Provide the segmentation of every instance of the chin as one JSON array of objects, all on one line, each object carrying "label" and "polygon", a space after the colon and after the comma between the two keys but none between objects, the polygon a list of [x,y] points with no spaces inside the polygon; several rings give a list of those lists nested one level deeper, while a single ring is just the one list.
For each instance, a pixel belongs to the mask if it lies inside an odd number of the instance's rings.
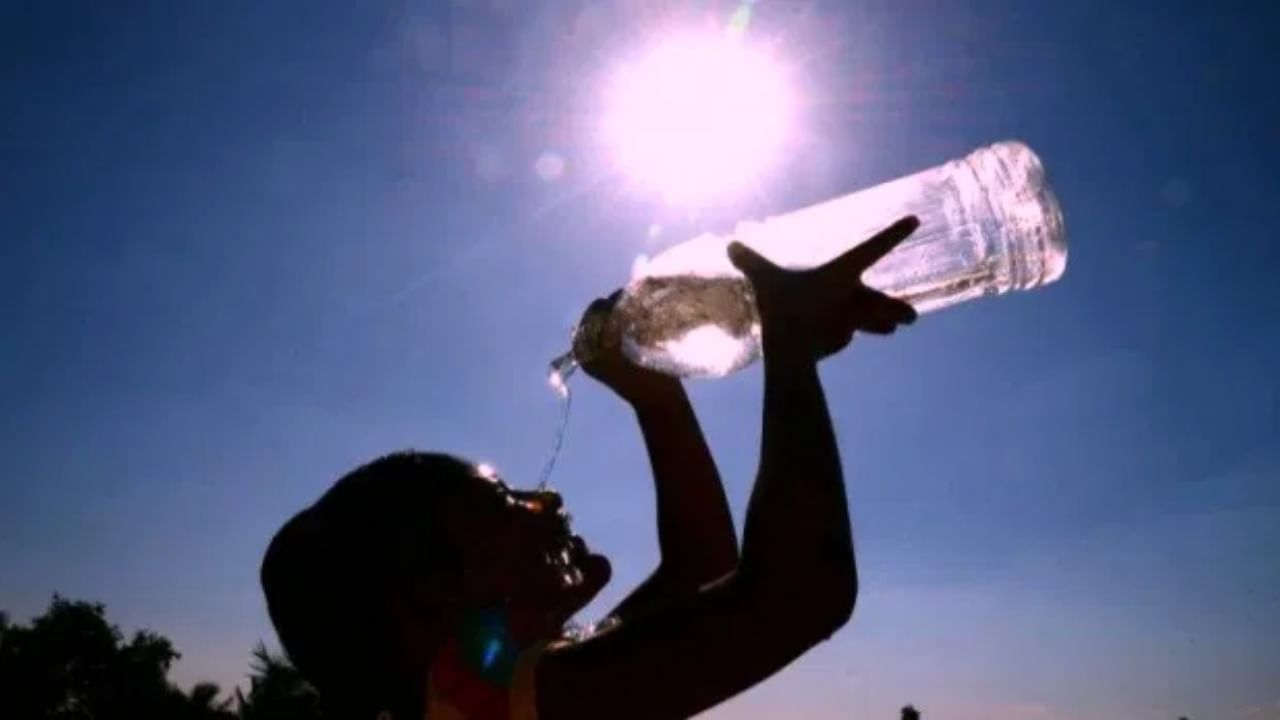
[{"label": "chin", "polygon": [[608,559],[601,555],[591,554],[582,557],[575,565],[580,582],[564,587],[564,609],[562,621],[566,622],[592,602],[610,580],[612,570]]},{"label": "chin", "polygon": [[594,599],[610,580],[612,572],[611,564],[607,558],[602,555],[594,554],[587,556],[580,565],[583,580],[582,585],[583,591],[586,597],[582,604],[584,606]]}]

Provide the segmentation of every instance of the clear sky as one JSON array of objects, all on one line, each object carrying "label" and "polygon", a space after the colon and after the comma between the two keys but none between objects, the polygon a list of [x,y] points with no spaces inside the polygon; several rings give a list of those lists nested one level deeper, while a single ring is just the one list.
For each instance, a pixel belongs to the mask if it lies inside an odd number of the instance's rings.
[{"label": "clear sky", "polygon": [[[167,633],[184,654],[177,677],[237,682],[257,638],[272,639],[255,576],[269,534],[345,470],[391,448],[439,448],[492,462],[513,482],[533,483],[551,442],[557,410],[543,375],[584,303],[624,282],[634,256],[741,217],[782,211],[929,166],[1001,137],[1022,137],[1042,155],[1065,210],[1073,253],[1063,283],[1041,292],[975,302],[934,315],[890,340],[866,339],[823,369],[844,449],[864,582],[855,623],[821,649],[711,718],[890,718],[907,701],[954,720],[1280,717],[1280,251],[1280,92],[1280,4],[1264,2],[756,2],[749,35],[777,41],[806,97],[794,146],[756,191],[697,214],[674,210],[617,178],[595,139],[602,72],[667,22],[725,21],[732,4],[632,1],[280,2],[5,3],[0,9],[0,607],[24,620],[57,592],[106,602],[115,621]],[[582,533],[615,559],[616,577],[598,609],[641,579],[657,559],[650,490],[640,438],[622,406],[582,382],[555,484],[565,493]],[[757,369],[692,387],[740,519],[754,468],[761,380]]]}]

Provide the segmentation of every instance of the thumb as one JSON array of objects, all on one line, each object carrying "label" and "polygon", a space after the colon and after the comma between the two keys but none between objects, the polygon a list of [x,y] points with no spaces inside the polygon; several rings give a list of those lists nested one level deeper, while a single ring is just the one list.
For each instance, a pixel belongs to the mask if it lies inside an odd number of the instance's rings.
[{"label": "thumb", "polygon": [[605,315],[612,311],[617,305],[621,299],[625,289],[620,288],[609,295],[605,297],[600,297],[591,302],[584,313],[584,316]]},{"label": "thumb", "polygon": [[739,270],[750,278],[754,278],[767,273],[778,271],[780,268],[766,258],[742,243],[734,241],[730,244],[727,251],[730,262]]},{"label": "thumb", "polygon": [[906,216],[865,241],[858,244],[838,257],[825,264],[822,269],[840,276],[851,276],[857,279],[866,270],[888,255],[912,234],[918,227],[920,223],[915,216]]}]

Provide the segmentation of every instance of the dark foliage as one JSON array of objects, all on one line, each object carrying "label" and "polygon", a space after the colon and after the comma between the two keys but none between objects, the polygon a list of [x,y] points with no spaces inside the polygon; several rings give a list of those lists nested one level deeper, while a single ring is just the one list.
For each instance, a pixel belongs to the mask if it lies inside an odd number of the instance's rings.
[{"label": "dark foliage", "polygon": [[185,693],[167,678],[171,667],[180,656],[168,639],[151,631],[139,631],[127,639],[107,618],[102,604],[68,600],[56,595],[45,612],[26,625],[12,623],[6,614],[0,612],[0,716],[8,720],[312,720],[321,717],[316,695],[287,660],[259,645],[253,652],[248,693],[237,690],[227,697],[215,683],[199,683]]}]

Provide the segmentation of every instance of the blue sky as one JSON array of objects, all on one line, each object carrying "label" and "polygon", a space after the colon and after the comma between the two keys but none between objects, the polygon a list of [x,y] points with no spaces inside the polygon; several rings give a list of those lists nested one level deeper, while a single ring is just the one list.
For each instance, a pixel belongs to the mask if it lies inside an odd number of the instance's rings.
[{"label": "blue sky", "polygon": [[[353,465],[392,448],[441,448],[494,463],[511,481],[533,483],[550,444],[557,411],[543,374],[585,302],[623,282],[635,255],[739,218],[782,211],[929,166],[1005,136],[1023,138],[1041,153],[1065,210],[1073,254],[1063,283],[1041,292],[976,302],[934,315],[891,340],[867,339],[823,369],[846,457],[864,587],[854,625],[808,658],[710,717],[889,718],[906,701],[955,720],[1280,716],[1280,293],[1276,289],[1280,105],[1269,69],[1279,66],[1280,6],[1264,3],[799,2],[759,1],[749,33],[778,41],[807,97],[794,151],[752,194],[695,214],[670,209],[616,177],[592,134],[608,64],[671,18],[728,17],[731,4],[463,1],[451,3],[5,3],[0,12],[0,607],[25,619],[57,592],[105,601],[117,622],[167,633],[184,653],[178,678],[238,681],[256,639],[271,637],[255,578],[261,551],[278,524]],[[586,536],[615,559],[616,577],[600,608],[645,576],[657,557],[646,462],[628,413],[604,393],[582,382],[556,479]],[[740,519],[754,467],[760,375],[757,370],[691,386]],[[546,152],[565,160],[565,173],[546,181],[534,167]]]}]

